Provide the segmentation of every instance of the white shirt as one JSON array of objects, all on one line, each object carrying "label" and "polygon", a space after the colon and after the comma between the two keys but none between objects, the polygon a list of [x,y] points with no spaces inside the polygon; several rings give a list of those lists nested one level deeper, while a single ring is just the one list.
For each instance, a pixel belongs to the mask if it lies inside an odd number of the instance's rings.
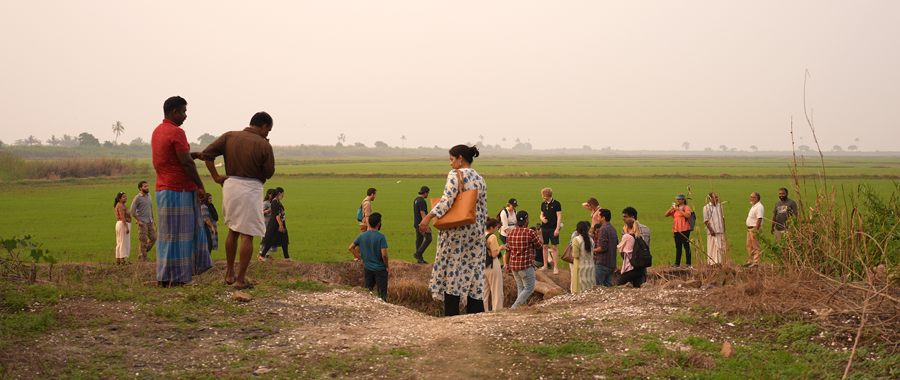
[{"label": "white shirt", "polygon": [[[748,214],[748,219],[747,217],[746,223],[747,227],[755,227],[758,219],[764,219],[764,208],[761,202],[757,202],[756,204],[752,206]],[[760,221],[760,229],[762,226],[762,221]]]},{"label": "white shirt", "polygon": [[[707,235],[709,232],[720,233],[724,232],[723,221],[724,216],[722,206],[721,204],[712,205],[711,203],[704,206],[703,211],[704,222],[705,221],[709,223],[709,227],[707,230]],[[755,227],[755,221],[754,224]]]},{"label": "white shirt", "polygon": [[516,221],[515,218],[510,218],[510,212],[507,207],[500,211],[500,234],[503,236],[508,236],[509,229],[515,226]]}]

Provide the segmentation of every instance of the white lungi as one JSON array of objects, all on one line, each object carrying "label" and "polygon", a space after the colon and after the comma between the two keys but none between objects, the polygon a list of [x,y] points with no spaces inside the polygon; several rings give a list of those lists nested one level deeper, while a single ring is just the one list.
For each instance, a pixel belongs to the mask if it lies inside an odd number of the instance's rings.
[{"label": "white lungi", "polygon": [[265,235],[265,228],[263,212],[263,185],[259,180],[234,176],[230,176],[223,184],[223,200],[222,204],[224,221],[229,229],[242,234],[261,237]]}]

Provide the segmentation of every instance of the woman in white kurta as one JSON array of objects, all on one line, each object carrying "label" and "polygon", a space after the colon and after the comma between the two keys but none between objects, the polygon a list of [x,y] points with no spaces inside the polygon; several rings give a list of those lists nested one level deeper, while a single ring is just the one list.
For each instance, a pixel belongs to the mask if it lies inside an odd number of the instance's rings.
[{"label": "woman in white kurta", "polygon": [[[434,300],[443,300],[445,308],[444,312],[446,316],[459,315],[460,303],[466,306],[467,313],[483,312],[485,242],[484,235],[487,212],[487,198],[485,180],[471,166],[473,159],[479,155],[478,148],[458,145],[449,150],[452,169],[448,175],[441,200],[422,221],[419,226],[420,232],[425,233],[429,232],[431,219],[441,217],[450,210],[459,191],[477,190],[476,221],[472,224],[440,231],[437,240],[437,250],[429,287]],[[462,173],[463,183],[459,183],[457,172]]]},{"label": "woman in white kurta", "polygon": [[590,227],[586,221],[579,221],[576,226],[576,230],[571,240],[573,257],[573,262],[571,268],[571,292],[574,293],[591,289],[596,284],[594,263],[593,258],[593,247],[592,240],[589,234]]},{"label": "woman in white kurta", "polygon": [[130,255],[130,248],[131,244],[130,231],[132,217],[129,210],[125,205],[127,198],[126,192],[121,192],[116,195],[114,207],[117,222],[115,227],[116,233],[116,265],[131,264],[126,260]]}]

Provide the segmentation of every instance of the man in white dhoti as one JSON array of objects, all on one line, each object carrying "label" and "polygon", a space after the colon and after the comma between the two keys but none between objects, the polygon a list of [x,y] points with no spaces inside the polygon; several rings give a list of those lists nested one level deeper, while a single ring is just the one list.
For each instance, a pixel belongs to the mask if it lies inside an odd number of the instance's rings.
[{"label": "man in white dhoti", "polygon": [[[263,184],[274,175],[274,157],[272,148],[267,137],[273,126],[273,121],[270,115],[265,112],[258,112],[251,119],[250,126],[240,131],[231,131],[224,134],[211,144],[203,151],[202,156],[214,181],[223,186],[223,209],[224,221],[229,230],[226,242],[226,257],[227,261],[225,283],[233,286],[237,289],[248,289],[254,286],[246,280],[245,275],[253,254],[253,236],[265,236],[265,229],[262,205],[259,200],[263,198]],[[224,156],[226,176],[219,176],[214,161],[219,155]],[[240,258],[238,272],[234,272],[234,263],[237,253],[239,236],[240,238]]]},{"label": "man in white dhoti", "polygon": [[709,265],[721,265],[725,254],[726,243],[725,239],[724,216],[722,205],[719,203],[719,199],[716,193],[712,192],[707,197],[708,204],[704,206],[703,211],[704,222],[706,226],[707,236],[707,261]]}]

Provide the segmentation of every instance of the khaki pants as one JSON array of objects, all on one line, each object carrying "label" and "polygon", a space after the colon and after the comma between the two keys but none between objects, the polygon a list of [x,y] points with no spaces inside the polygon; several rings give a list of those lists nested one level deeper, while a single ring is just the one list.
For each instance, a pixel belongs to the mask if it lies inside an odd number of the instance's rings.
[{"label": "khaki pants", "polygon": [[498,310],[502,309],[504,301],[503,282],[502,271],[500,267],[501,263],[497,258],[493,258],[493,268],[485,268],[484,305],[486,311]]},{"label": "khaki pants", "polygon": [[721,264],[724,257],[725,251],[725,237],[724,233],[719,233],[714,236],[710,235],[707,235],[707,261],[709,265]]},{"label": "khaki pants", "polygon": [[760,257],[760,250],[761,246],[758,240],[757,233],[756,235],[757,230],[753,229],[748,229],[747,236],[748,264],[758,264]]},{"label": "khaki pants", "polygon": [[787,231],[782,231],[775,229],[774,231],[774,235],[776,242],[780,242],[781,236]]},{"label": "khaki pants", "polygon": [[140,259],[147,259],[147,254],[152,248],[157,240],[157,232],[154,221],[149,223],[143,223],[139,224]]}]

